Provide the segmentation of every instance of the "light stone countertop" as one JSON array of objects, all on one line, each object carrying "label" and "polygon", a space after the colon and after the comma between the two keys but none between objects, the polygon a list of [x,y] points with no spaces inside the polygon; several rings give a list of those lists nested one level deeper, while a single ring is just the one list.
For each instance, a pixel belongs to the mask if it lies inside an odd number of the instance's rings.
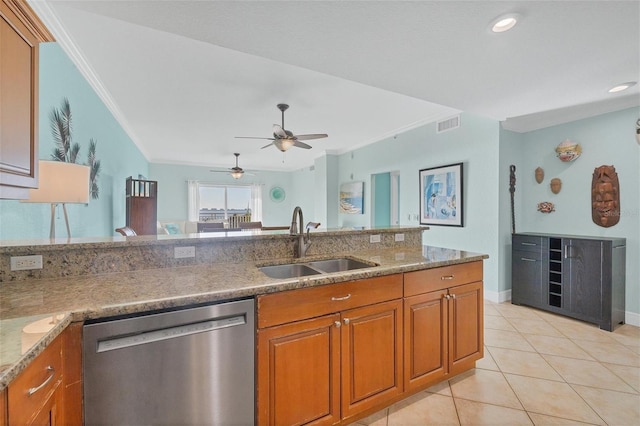
[{"label": "light stone countertop", "polygon": [[[267,277],[257,267],[282,262],[277,260],[260,262],[248,261],[233,263],[197,265],[125,272],[1,283],[0,291],[0,390],[4,389],[70,322],[170,308],[255,296],[261,294],[328,284],[483,260],[488,255],[429,246],[363,251],[335,253],[329,257],[352,257],[375,263],[379,266],[357,270],[289,279],[275,279]],[[24,326],[47,317],[56,320],[51,330],[39,336],[25,336]],[[302,259],[303,262],[330,256],[312,256]]]}]

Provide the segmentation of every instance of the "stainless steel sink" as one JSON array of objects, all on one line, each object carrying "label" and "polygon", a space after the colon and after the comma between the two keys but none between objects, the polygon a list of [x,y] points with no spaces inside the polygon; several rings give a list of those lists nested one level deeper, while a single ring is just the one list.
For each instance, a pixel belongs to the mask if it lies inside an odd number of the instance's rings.
[{"label": "stainless steel sink", "polygon": [[276,265],[260,267],[259,269],[268,276],[272,278],[282,279],[299,277],[320,274],[320,272],[304,264],[284,264],[282,265]]},{"label": "stainless steel sink", "polygon": [[376,265],[369,264],[357,260],[346,258],[342,258],[338,259],[333,259],[317,261],[310,262],[309,264],[312,268],[320,270],[327,273],[339,272],[371,267]]},{"label": "stainless steel sink", "polygon": [[259,267],[259,269],[269,277],[280,279],[293,278],[328,273],[340,272],[372,267],[378,265],[348,258],[331,259],[312,261],[305,263],[298,263],[274,265]]}]

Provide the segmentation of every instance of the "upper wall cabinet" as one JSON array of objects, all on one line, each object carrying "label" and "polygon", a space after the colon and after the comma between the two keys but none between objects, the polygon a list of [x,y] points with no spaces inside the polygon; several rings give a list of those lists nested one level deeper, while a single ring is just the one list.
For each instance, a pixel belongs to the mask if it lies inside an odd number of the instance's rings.
[{"label": "upper wall cabinet", "polygon": [[38,65],[39,53],[38,46],[39,42],[54,41],[51,35],[29,6],[22,0],[0,0],[0,198],[13,199],[27,199],[28,188],[38,187]]}]

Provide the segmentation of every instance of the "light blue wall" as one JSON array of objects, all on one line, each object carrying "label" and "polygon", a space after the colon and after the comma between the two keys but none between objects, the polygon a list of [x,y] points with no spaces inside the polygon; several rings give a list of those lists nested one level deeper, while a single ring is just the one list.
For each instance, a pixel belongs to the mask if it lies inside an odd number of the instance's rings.
[{"label": "light blue wall", "polygon": [[371,214],[373,218],[373,226],[377,227],[390,226],[391,222],[391,172],[373,174],[371,181],[372,189],[372,205],[373,203]]},{"label": "light blue wall", "polygon": [[365,215],[339,214],[339,226],[370,226],[371,196],[370,182],[372,174],[399,170],[400,178],[400,225],[418,225],[419,203],[419,169],[463,162],[464,227],[432,226],[423,234],[423,242],[427,244],[489,254],[490,258],[485,263],[485,292],[498,294],[499,288],[499,271],[504,269],[499,258],[499,182],[499,122],[467,114],[461,116],[461,128],[438,134],[433,123],[420,127],[342,155],[339,160],[339,183],[354,181],[365,181]]},{"label": "light blue wall", "polygon": [[[192,180],[227,185],[243,185],[258,184],[262,186],[263,214],[262,222],[264,226],[288,226],[291,222],[291,215],[296,199],[292,183],[293,173],[259,171],[254,176],[244,175],[241,180],[234,180],[230,175],[222,173],[211,173],[210,168],[192,166],[152,163],[149,167],[150,179],[158,181],[158,219],[170,221],[175,220],[187,220],[188,214],[187,181]],[[273,202],[269,196],[269,190],[275,186],[281,187],[286,193],[285,200],[279,203]],[[305,213],[305,220],[312,220]]]},{"label": "light blue wall", "polygon": [[[627,239],[626,278],[626,311],[640,315],[640,253],[639,249],[640,233],[640,176],[639,147],[634,137],[636,121],[640,115],[640,107],[623,110],[523,134],[516,143],[518,147],[518,182],[516,192],[520,194],[517,209],[517,230],[589,236],[623,237]],[[613,165],[618,173],[620,188],[621,218],[618,224],[608,228],[599,227],[591,221],[591,182],[594,169],[602,165]],[[582,155],[573,162],[565,163],[557,159],[554,151],[557,145],[567,138],[582,145]],[[556,212],[548,214],[538,213],[536,206],[541,201],[554,202]],[[557,194],[550,192],[549,181],[555,177],[562,179],[561,193]],[[544,181],[539,185],[534,178],[534,170],[539,166],[545,170]]]},{"label": "light blue wall", "polygon": [[[100,194],[99,199],[90,201],[87,205],[67,205],[72,237],[114,235],[114,228],[125,224],[125,178],[131,175],[148,174],[148,162],[57,43],[44,43],[40,45],[39,116],[39,158],[49,160],[55,144],[51,135],[49,115],[52,108],[60,108],[63,98],[69,98],[72,115],[72,139],[81,145],[79,162],[86,163],[90,138],[97,140],[97,157],[101,162],[101,171],[98,179]],[[0,199],[0,240],[49,238],[50,206],[42,204],[29,204]],[[67,238],[62,210],[56,214],[56,236]]]}]

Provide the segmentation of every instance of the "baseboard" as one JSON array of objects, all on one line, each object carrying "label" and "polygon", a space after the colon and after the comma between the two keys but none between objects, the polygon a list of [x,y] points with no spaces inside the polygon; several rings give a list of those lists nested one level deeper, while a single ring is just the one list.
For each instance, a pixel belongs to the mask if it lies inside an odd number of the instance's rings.
[{"label": "baseboard", "polygon": [[627,311],[625,313],[625,323],[631,325],[635,326],[640,327],[640,314]]},{"label": "baseboard", "polygon": [[511,289],[501,292],[497,292],[489,291],[485,289],[484,292],[484,299],[496,303],[500,303],[512,300],[511,299]]}]

